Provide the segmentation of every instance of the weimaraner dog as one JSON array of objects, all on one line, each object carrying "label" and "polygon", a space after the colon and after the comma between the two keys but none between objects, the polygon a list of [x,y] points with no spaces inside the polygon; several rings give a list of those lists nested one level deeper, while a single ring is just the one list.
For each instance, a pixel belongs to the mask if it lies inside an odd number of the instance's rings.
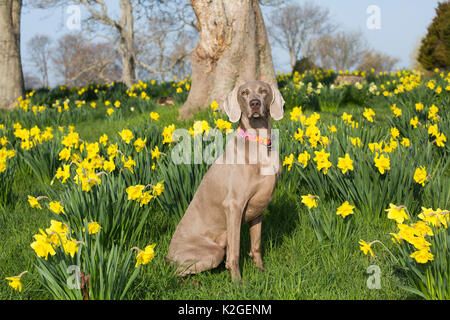
[{"label": "weimaraner dog", "polygon": [[239,121],[239,128],[237,134],[229,140],[222,155],[218,157],[206,173],[176,230],[171,241],[166,261],[177,267],[177,274],[182,276],[215,268],[222,262],[226,253],[226,267],[231,273],[232,280],[242,282],[239,268],[240,234],[242,223],[249,223],[251,243],[250,255],[258,269],[264,270],[261,253],[261,235],[262,213],[271,200],[281,171],[281,165],[278,152],[270,146],[271,131],[270,117],[279,120],[283,117],[284,100],[277,88],[263,81],[255,80],[238,85],[226,97],[222,106],[231,122]]}]

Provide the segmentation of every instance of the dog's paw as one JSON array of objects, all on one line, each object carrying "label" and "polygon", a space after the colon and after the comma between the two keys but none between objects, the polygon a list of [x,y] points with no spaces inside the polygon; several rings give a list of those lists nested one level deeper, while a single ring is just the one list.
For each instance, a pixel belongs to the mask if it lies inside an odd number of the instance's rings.
[{"label": "dog's paw", "polygon": [[233,283],[240,283],[238,284],[242,283],[242,279],[241,275],[239,271],[233,271],[232,269],[231,274],[231,279]]},{"label": "dog's paw", "polygon": [[249,255],[252,259],[254,263],[257,268],[264,272],[265,270],[265,268],[264,268],[261,255],[252,254],[250,251]]}]

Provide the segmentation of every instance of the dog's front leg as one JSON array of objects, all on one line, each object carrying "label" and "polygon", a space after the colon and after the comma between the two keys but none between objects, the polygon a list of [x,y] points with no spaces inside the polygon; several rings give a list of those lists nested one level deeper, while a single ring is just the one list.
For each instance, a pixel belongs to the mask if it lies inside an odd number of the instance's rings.
[{"label": "dog's front leg", "polygon": [[249,222],[250,230],[250,242],[251,240],[250,256],[253,260],[257,268],[258,268],[262,271],[265,271],[263,264],[261,252],[261,240],[262,218],[262,214],[256,218]]},{"label": "dog's front leg", "polygon": [[232,204],[226,209],[227,229],[227,238],[226,261],[226,268],[230,270],[232,281],[237,281],[241,282],[242,280],[239,268],[240,237],[240,232],[242,221],[242,211],[238,205]]}]

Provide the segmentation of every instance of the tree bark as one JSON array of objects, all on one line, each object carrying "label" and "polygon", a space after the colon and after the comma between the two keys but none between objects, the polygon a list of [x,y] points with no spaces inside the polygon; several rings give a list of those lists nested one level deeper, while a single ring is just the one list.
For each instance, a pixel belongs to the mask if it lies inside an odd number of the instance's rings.
[{"label": "tree bark", "polygon": [[122,80],[129,88],[135,83],[136,79],[136,57],[134,45],[134,25],[133,10],[132,5],[130,0],[121,0],[120,3],[121,18],[120,21],[120,31],[119,29],[120,37],[120,51],[122,58]]},{"label": "tree bark", "polygon": [[23,74],[21,61],[20,42],[20,19],[22,4],[22,0],[2,0],[0,3],[0,86],[0,109],[8,109],[13,107],[13,102],[19,97],[25,94]]},{"label": "tree bark", "polygon": [[194,111],[208,107],[214,100],[221,104],[225,96],[240,82],[251,80],[262,80],[276,85],[276,78],[272,60],[271,51],[261,11],[257,0],[190,0],[197,18],[197,24],[200,34],[200,40],[191,57],[192,73],[192,84],[187,100],[179,111],[179,118],[191,117]]}]

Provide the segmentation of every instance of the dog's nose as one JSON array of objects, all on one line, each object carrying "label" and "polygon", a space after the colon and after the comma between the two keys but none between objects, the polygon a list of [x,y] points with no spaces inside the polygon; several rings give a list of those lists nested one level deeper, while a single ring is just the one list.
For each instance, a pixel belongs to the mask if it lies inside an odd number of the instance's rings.
[{"label": "dog's nose", "polygon": [[249,104],[252,110],[253,109],[259,109],[261,106],[261,101],[258,99],[252,99]]}]

